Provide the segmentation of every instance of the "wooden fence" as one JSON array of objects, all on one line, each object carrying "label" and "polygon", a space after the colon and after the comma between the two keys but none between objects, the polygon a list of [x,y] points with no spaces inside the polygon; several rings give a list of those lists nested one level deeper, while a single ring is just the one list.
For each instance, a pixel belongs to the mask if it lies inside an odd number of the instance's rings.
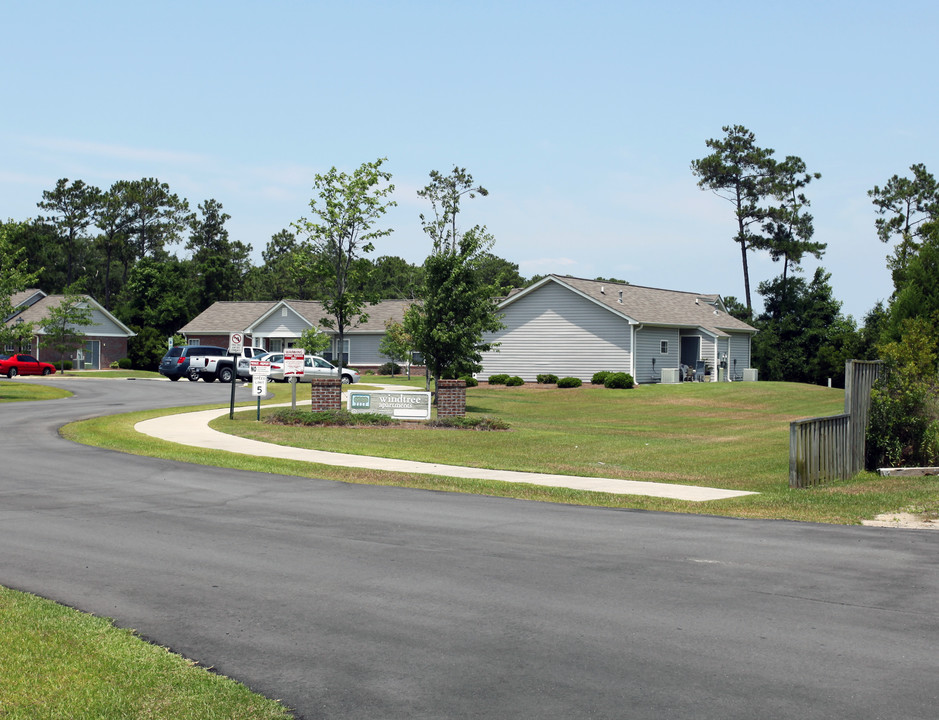
[{"label": "wooden fence", "polygon": [[864,468],[866,431],[870,410],[871,389],[880,371],[880,361],[851,360],[846,363],[845,412],[840,415],[795,421],[790,424],[790,463],[789,488],[801,488],[852,477]]}]

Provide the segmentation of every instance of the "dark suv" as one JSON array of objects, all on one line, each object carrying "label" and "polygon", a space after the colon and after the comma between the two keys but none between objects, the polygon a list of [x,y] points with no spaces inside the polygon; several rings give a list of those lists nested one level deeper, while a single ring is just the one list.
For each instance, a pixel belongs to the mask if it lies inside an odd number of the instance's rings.
[{"label": "dark suv", "polygon": [[159,366],[159,372],[173,381],[177,381],[184,376],[188,376],[189,356],[220,356],[227,355],[227,349],[215,346],[193,345],[172,347],[162,359]]}]

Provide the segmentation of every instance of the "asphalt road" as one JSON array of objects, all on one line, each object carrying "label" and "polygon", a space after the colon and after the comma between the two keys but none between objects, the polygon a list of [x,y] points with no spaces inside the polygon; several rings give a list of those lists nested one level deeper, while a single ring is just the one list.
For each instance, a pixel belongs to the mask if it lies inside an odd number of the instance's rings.
[{"label": "asphalt road", "polygon": [[936,718],[939,708],[939,532],[756,521],[572,507],[463,495],[355,485],[209,468],[135,457],[69,443],[57,436],[57,427],[70,419],[139,408],[227,399],[228,386],[187,383],[64,380],[77,394],[70,400],[0,405],[0,583],[105,616],[293,707],[301,718],[795,718]]}]

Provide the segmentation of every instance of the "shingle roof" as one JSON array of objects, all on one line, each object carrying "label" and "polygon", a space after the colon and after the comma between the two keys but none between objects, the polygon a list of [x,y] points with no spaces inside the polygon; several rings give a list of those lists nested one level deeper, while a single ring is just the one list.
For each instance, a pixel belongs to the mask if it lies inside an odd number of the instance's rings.
[{"label": "shingle roof", "polygon": [[[720,336],[730,331],[755,333],[757,329],[725,312],[719,295],[669,290],[619,283],[552,275],[541,282],[554,281],[571,289],[601,305],[638,323],[653,325],[688,327],[699,327]],[[517,296],[511,296],[504,303],[514,302]]]},{"label": "shingle roof", "polygon": [[34,288],[31,288],[15,293],[11,297],[11,304],[13,309],[30,299],[37,295],[46,295],[40,289]]},{"label": "shingle roof", "polygon": [[[284,300],[256,302],[248,301],[216,302],[180,329],[180,333],[225,333],[239,331],[245,331],[282,303],[293,309],[313,326],[321,327],[321,320],[325,315],[322,303],[315,301]],[[414,301],[408,300],[384,300],[373,306],[366,306],[365,312],[367,320],[347,329],[345,333],[384,333],[386,320],[402,321],[406,309]]]},{"label": "shingle roof", "polygon": [[[36,302],[16,314],[7,324],[15,322],[21,318],[25,322],[33,322],[37,327],[37,332],[42,334],[38,327],[41,321],[47,317],[51,309],[59,306],[66,297],[62,295],[46,295]],[[122,331],[128,337],[132,337],[136,334],[122,323],[90,296],[84,295],[85,300],[96,310],[102,313]],[[85,335],[97,335],[92,327],[86,327]],[[31,291],[35,293],[40,291]]]}]

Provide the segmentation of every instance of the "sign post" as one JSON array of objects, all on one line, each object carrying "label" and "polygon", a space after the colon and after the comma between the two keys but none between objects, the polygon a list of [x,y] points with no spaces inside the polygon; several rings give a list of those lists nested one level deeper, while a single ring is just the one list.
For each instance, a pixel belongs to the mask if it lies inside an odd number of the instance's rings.
[{"label": "sign post", "polygon": [[229,344],[228,351],[232,359],[232,372],[230,402],[230,419],[233,419],[235,400],[235,386],[237,378],[237,359],[243,349],[244,337],[242,333],[231,333],[229,337]]},{"label": "sign post", "polygon": [[284,350],[284,374],[285,378],[289,378],[291,384],[292,396],[292,409],[296,411],[296,385],[299,380],[304,374],[304,368],[305,350],[302,348],[288,348]]},{"label": "sign post", "polygon": [[260,422],[260,411],[261,397],[267,392],[267,376],[265,375],[257,374],[253,376],[252,392],[257,398],[257,409],[256,420]]},{"label": "sign post", "polygon": [[271,371],[271,362],[254,359],[249,360],[249,372],[252,378],[252,394],[257,395],[257,420],[260,421],[260,400],[267,390],[267,380]]}]

